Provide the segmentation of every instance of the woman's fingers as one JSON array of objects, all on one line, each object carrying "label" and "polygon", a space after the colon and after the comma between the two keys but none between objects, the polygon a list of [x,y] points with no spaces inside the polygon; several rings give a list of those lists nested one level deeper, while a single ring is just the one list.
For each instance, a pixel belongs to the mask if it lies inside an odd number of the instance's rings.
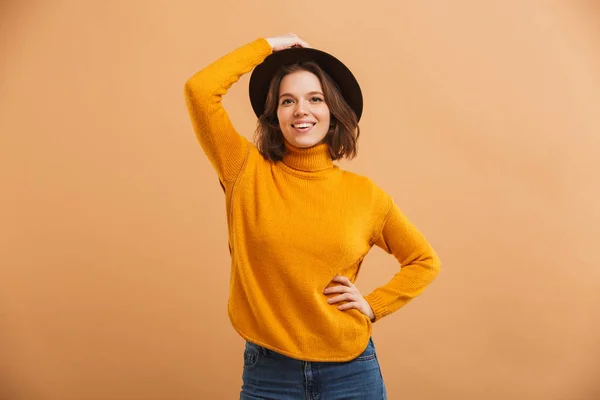
[{"label": "woman's fingers", "polygon": [[330,298],[326,301],[330,304],[333,304],[338,302],[347,300],[350,301],[355,301],[357,296],[353,293],[344,293],[344,294]]},{"label": "woman's fingers", "polygon": [[330,304],[338,302],[344,300],[356,300],[356,297],[360,295],[358,291],[348,278],[338,275],[332,279],[332,282],[340,283],[340,285],[329,287],[324,290],[323,294],[344,293],[341,295],[327,299]]},{"label": "woman's fingers", "polygon": [[299,45],[302,47],[306,48],[310,48],[311,46],[305,41],[299,38],[298,37]]},{"label": "woman's fingers", "polygon": [[339,293],[344,293],[353,290],[353,288],[347,286],[341,285],[337,285],[335,286],[329,287],[324,290],[324,294]]},{"label": "woman's fingers", "polygon": [[345,276],[337,275],[332,280],[332,281],[342,283],[342,284],[347,286],[352,287],[354,286],[352,282],[346,277]]},{"label": "woman's fingers", "polygon": [[366,300],[362,296],[354,284],[346,276],[337,275],[332,280],[332,282],[340,283],[340,285],[329,287],[324,290],[324,294],[343,293],[327,300],[328,304],[334,304],[342,301],[346,301],[346,303],[337,306],[338,310],[345,311],[345,310],[356,309],[373,320],[373,314],[371,309]]},{"label": "woman's fingers", "polygon": [[292,33],[288,34],[269,38],[267,40],[273,48],[273,51],[278,51],[286,49],[292,47],[305,47],[310,48],[310,46],[307,42],[300,38],[296,35]]},{"label": "woman's fingers", "polygon": [[306,47],[310,47],[310,46],[307,42],[303,40],[294,33],[290,33],[285,36],[289,37],[292,42],[290,46],[292,47],[297,46]]},{"label": "woman's fingers", "polygon": [[354,309],[358,309],[359,305],[357,302],[350,302],[346,303],[337,307],[338,309],[344,311],[342,310]]}]

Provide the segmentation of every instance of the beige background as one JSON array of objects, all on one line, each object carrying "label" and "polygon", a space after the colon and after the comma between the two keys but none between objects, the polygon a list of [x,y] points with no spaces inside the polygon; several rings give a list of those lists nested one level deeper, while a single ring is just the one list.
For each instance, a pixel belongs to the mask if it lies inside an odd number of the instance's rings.
[{"label": "beige background", "polygon": [[[125,2],[3,1],[0,11],[0,320],[0,400],[176,400],[237,398],[241,382],[243,341],[228,324],[226,308],[229,267],[223,197],[215,175],[194,137],[183,99],[183,84],[189,76],[216,58],[258,37],[295,32],[314,46],[332,52],[351,67],[364,88],[365,104],[359,158],[341,166],[369,176],[386,189],[430,240],[443,260],[443,272],[421,298],[375,325],[374,335],[390,399],[433,400],[589,400],[600,399],[599,153],[600,143],[600,9],[598,1],[395,1],[259,2],[138,0]],[[367,259],[358,285],[364,294],[391,278],[397,267],[393,258],[374,248]],[[247,95],[248,74],[231,91],[224,102],[238,129],[250,138],[255,123]]]}]

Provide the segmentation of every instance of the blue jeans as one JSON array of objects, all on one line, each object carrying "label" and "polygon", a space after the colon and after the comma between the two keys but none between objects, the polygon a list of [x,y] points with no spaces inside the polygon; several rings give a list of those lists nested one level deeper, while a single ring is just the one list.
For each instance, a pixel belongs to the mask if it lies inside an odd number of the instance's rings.
[{"label": "blue jeans", "polygon": [[240,400],[337,400],[345,399],[361,400],[386,400],[386,390],[373,342],[371,338],[367,347],[361,355],[349,362],[307,362],[288,357],[250,342],[246,342],[244,357],[243,383],[240,395]]}]

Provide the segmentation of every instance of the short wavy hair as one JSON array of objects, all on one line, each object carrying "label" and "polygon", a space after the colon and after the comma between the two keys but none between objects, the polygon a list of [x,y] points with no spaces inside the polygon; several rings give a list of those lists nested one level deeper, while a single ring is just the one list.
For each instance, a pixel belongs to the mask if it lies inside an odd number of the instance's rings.
[{"label": "short wavy hair", "polygon": [[323,89],[324,98],[330,112],[330,128],[323,140],[327,143],[330,155],[333,160],[342,158],[353,159],[357,154],[357,144],[360,133],[357,116],[344,99],[337,85],[317,63],[309,61],[282,67],[272,78],[265,104],[265,110],[258,120],[255,135],[256,146],[265,159],[273,161],[281,161],[286,152],[283,135],[280,128],[277,114],[280,83],[285,76],[291,73],[299,71],[308,71],[317,76]]}]

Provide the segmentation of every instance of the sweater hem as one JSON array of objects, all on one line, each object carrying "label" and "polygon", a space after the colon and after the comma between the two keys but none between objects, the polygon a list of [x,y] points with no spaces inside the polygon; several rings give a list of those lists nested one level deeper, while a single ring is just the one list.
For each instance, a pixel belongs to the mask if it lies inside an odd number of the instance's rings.
[{"label": "sweater hem", "polygon": [[255,339],[245,333],[242,329],[238,327],[229,311],[228,312],[231,324],[235,331],[244,339],[250,342],[285,356],[298,360],[310,362],[343,362],[352,361],[363,353],[367,347],[372,334],[372,324],[367,325],[369,333],[366,337],[366,342],[364,342],[358,352],[354,353],[349,356],[341,357],[331,357],[327,358],[317,357],[307,357],[300,354],[293,353],[276,347],[257,339]]}]

